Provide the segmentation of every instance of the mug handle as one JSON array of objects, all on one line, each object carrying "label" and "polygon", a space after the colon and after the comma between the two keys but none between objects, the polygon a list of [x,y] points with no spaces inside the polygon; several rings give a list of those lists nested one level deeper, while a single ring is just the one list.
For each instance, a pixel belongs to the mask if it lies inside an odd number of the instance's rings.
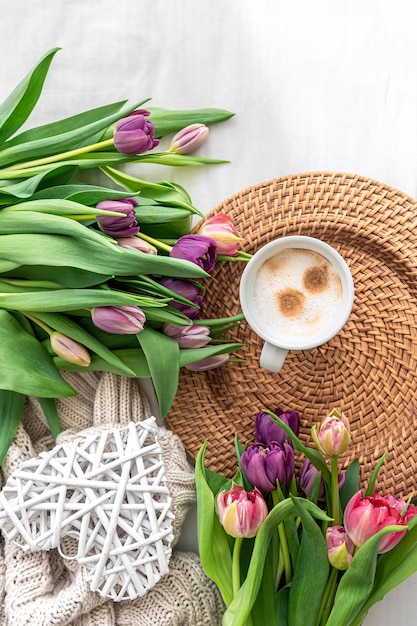
[{"label": "mug handle", "polygon": [[267,342],[265,342],[263,346],[260,358],[260,366],[274,373],[278,373],[281,369],[284,363],[288,350],[286,349],[275,346]]}]

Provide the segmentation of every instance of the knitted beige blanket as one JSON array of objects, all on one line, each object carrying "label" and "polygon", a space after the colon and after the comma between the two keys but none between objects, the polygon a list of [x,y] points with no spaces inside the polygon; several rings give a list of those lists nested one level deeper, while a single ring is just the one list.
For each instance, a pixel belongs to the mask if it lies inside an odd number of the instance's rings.
[{"label": "knitted beige blanket", "polygon": [[[224,607],[217,588],[203,573],[197,554],[174,551],[169,564],[169,572],[142,597],[132,601],[114,602],[103,598],[90,590],[82,569],[75,560],[63,560],[56,551],[25,552],[13,543],[6,540],[1,542],[0,561],[0,624],[6,626],[213,626],[220,625]],[[77,396],[58,401],[58,408],[63,431],[58,441],[65,441],[76,433],[92,426],[119,425],[140,421],[151,415],[150,406],[136,379],[129,379],[111,374],[86,373],[82,374],[65,374],[65,378],[78,392]],[[184,519],[195,498],[194,472],[187,460],[182,444],[178,437],[161,425],[158,432],[169,490],[172,498],[174,546],[178,539]],[[55,446],[37,400],[31,398],[27,401],[21,426],[2,466],[1,480],[3,485],[10,474],[24,461]],[[71,538],[64,538],[66,554],[75,553],[76,549]]]}]

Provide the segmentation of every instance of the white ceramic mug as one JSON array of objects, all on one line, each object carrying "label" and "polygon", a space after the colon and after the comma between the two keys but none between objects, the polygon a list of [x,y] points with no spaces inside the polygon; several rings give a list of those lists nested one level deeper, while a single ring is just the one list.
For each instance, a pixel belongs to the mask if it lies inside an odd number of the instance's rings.
[{"label": "white ceramic mug", "polygon": [[340,254],[328,244],[318,239],[306,236],[287,236],[270,242],[258,250],[246,265],[240,281],[240,299],[242,310],[249,325],[265,341],[260,358],[260,366],[272,372],[279,372],[289,350],[307,350],[326,343],[339,332],[346,322],[351,312],[354,298],[354,288],[352,276],[348,266]]}]

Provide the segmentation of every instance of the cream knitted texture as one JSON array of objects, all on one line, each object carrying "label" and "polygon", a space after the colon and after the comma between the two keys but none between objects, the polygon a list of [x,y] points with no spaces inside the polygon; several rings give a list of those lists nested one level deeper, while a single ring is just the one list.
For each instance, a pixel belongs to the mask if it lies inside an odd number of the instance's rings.
[{"label": "cream knitted texture", "polygon": [[[48,552],[26,552],[5,540],[4,557],[0,553],[0,625],[7,626],[220,626],[224,607],[217,588],[203,573],[198,557],[194,554],[174,551],[167,575],[143,597],[133,601],[114,603],[90,591],[82,570],[76,561],[63,560],[55,550]],[[58,441],[72,439],[80,431],[93,426],[119,425],[132,421],[141,421],[150,415],[149,403],[141,391],[137,380],[114,375],[90,373],[65,374],[65,380],[77,390],[77,396],[56,401],[63,430]],[[188,462],[181,442],[177,436],[164,427],[159,427],[157,435],[161,447],[168,484],[173,501],[172,510],[175,516],[173,526],[175,543],[178,538],[183,520],[190,506],[195,500],[194,472]],[[3,481],[25,460],[54,445],[42,411],[37,401],[31,397],[26,404],[21,426],[2,466]],[[72,539],[66,538],[62,547],[65,554],[72,554],[76,549]]]}]

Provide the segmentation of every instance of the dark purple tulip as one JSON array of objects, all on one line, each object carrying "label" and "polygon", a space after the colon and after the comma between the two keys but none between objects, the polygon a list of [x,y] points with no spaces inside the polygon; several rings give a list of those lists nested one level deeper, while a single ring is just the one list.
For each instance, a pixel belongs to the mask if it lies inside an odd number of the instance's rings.
[{"label": "dark purple tulip", "polygon": [[154,125],[150,120],[146,119],[151,113],[146,110],[140,109],[130,113],[130,115],[122,119],[117,123],[114,134],[114,144],[117,150],[125,155],[138,154],[154,148],[159,144],[159,140],[154,137]]},{"label": "dark purple tulip", "polygon": [[241,466],[244,473],[251,484],[263,491],[272,491],[276,489],[276,480],[282,486],[289,484],[294,474],[294,452],[292,446],[286,443],[272,442],[267,446],[258,443],[249,445],[243,453],[240,460]]},{"label": "dark purple tulip", "polygon": [[120,238],[131,237],[137,234],[140,230],[136,220],[136,216],[134,207],[138,206],[138,202],[132,198],[125,198],[117,200],[107,200],[99,202],[96,206],[97,209],[110,211],[114,212],[123,213],[125,217],[109,215],[97,215],[96,220],[101,231],[111,236]]},{"label": "dark purple tulip", "polygon": [[[272,441],[276,441],[280,443],[291,443],[291,440],[289,436],[266,412],[261,411],[256,414],[255,422],[256,440],[262,444],[267,445]],[[296,436],[298,436],[300,428],[300,421],[299,414],[295,411],[284,412],[278,407],[273,411],[283,422],[289,426]]]},{"label": "dark purple tulip", "polygon": [[170,251],[170,256],[176,258],[188,260],[198,265],[209,273],[214,269],[217,253],[217,245],[215,240],[211,238],[199,235],[186,235],[179,238]]},{"label": "dark purple tulip", "polygon": [[[311,497],[313,492],[315,482],[318,474],[318,471],[308,458],[302,465],[300,470],[299,479],[299,483],[300,489],[304,492],[307,497]],[[325,487],[323,479],[321,479],[319,489],[318,498],[323,500],[325,492]],[[345,481],[345,475],[342,473],[340,473],[338,479],[339,491],[343,485]]]},{"label": "dark purple tulip", "polygon": [[198,290],[194,284],[186,280],[164,277],[164,278],[159,279],[160,284],[179,295],[183,296],[195,304],[194,306],[173,301],[170,302],[170,305],[182,312],[190,319],[196,319],[199,314],[199,309],[203,304],[201,299],[200,299]]}]

